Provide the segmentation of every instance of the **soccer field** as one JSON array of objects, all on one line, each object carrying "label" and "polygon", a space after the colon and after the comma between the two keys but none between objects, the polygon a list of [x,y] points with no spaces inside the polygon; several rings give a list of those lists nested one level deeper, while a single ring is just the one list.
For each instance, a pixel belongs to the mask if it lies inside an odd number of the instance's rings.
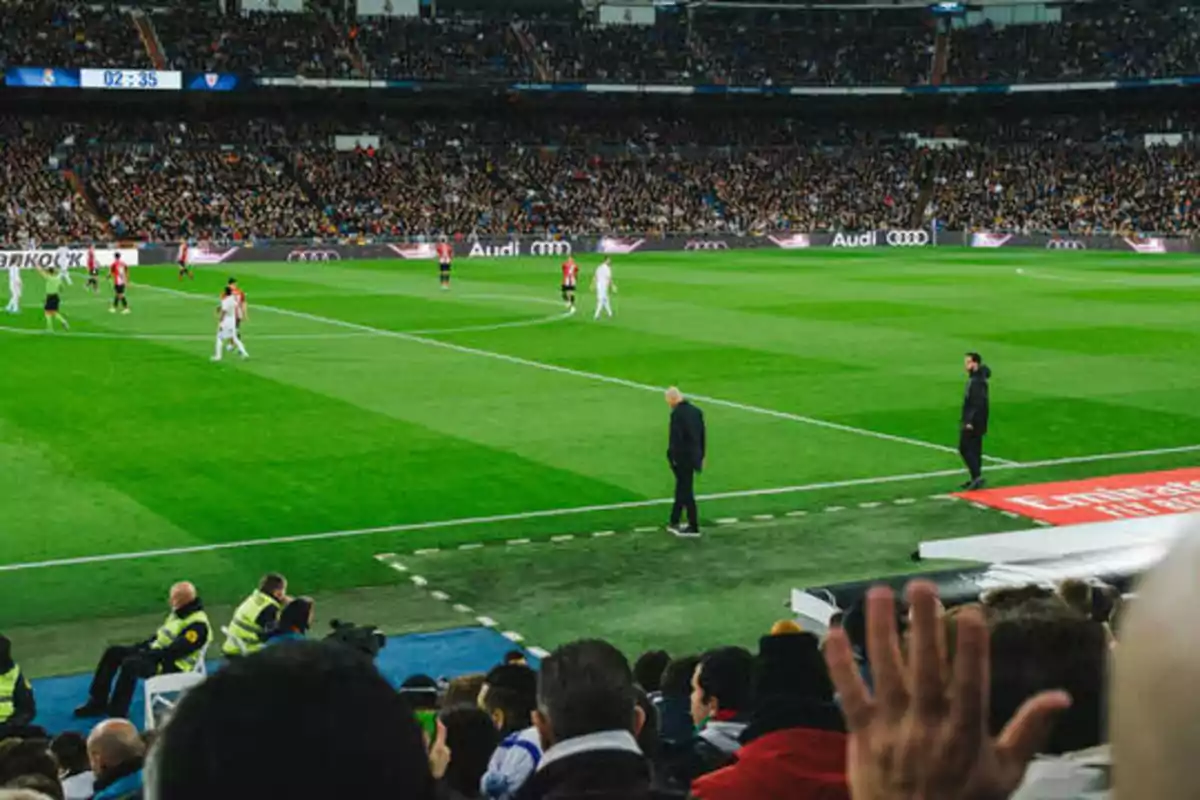
[{"label": "soccer field", "polygon": [[[682,614],[728,571],[730,597],[746,597],[756,619],[779,615],[783,585],[898,571],[917,540],[1020,526],[997,515],[964,508],[853,510],[857,521],[826,524],[797,510],[945,492],[957,486],[956,423],[963,385],[962,353],[977,348],[992,367],[993,424],[988,446],[993,485],[1195,464],[1200,443],[1197,311],[1200,276],[1188,258],[1117,253],[941,250],[745,251],[630,255],[614,260],[616,318],[594,322],[586,291],[577,316],[563,314],[555,259],[460,260],[450,293],[437,290],[436,266],[424,261],[201,266],[194,282],[178,283],[173,268],[133,268],[129,316],[108,314],[107,295],[89,296],[79,278],[62,303],[73,332],[44,335],[39,278],[27,276],[26,310],[0,320],[0,514],[0,630],[160,613],[170,581],[191,578],[212,605],[234,603],[268,569],[283,570],[299,593],[336,593],[357,586],[407,587],[408,576],[374,557],[438,547],[428,571],[478,608],[483,599],[522,595],[512,613],[547,642],[579,620],[566,612],[587,605],[605,633],[636,645],[670,622],[645,610],[655,605]],[[646,531],[505,558],[516,547],[445,551],[463,545],[631,530],[665,522],[672,479],[665,462],[667,411],[660,389],[676,383],[705,411],[710,436],[708,467],[698,485],[706,517],[776,515],[761,528],[715,527],[702,542],[681,542]],[[215,298],[232,269],[249,297],[248,362],[212,363]],[[425,624],[453,623],[451,612],[431,607]],[[600,257],[581,255],[584,283]]]}]

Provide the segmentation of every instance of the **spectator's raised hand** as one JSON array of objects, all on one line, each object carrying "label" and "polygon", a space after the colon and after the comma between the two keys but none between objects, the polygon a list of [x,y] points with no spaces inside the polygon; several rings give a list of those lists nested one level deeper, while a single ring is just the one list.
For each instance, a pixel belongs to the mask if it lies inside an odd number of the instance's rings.
[{"label": "spectator's raised hand", "polygon": [[838,692],[850,736],[847,757],[848,778],[854,800],[1000,800],[1007,797],[1020,785],[1026,766],[1049,735],[1056,713],[1068,707],[1071,699],[1063,692],[1044,692],[1028,700],[996,739],[988,734],[990,677],[988,633],[980,612],[970,609],[959,614],[954,661],[948,664],[942,622],[938,617],[936,588],[927,581],[915,581],[907,587],[912,619],[906,657],[901,653],[892,591],[876,586],[867,594],[867,649],[875,686],[874,695],[865,687],[844,630],[834,629],[824,649],[831,677]]}]

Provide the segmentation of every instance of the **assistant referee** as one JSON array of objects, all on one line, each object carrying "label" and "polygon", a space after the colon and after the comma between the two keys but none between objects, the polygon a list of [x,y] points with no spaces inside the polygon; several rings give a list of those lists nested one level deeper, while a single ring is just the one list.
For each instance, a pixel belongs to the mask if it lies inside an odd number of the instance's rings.
[{"label": "assistant referee", "polygon": [[[694,489],[694,475],[703,469],[705,458],[706,430],[702,412],[686,400],[678,388],[670,387],[664,395],[671,410],[667,458],[675,477],[675,487],[674,502],[667,531],[678,537],[695,538],[700,536],[698,513]],[[689,524],[685,527],[680,526],[685,508]]]}]

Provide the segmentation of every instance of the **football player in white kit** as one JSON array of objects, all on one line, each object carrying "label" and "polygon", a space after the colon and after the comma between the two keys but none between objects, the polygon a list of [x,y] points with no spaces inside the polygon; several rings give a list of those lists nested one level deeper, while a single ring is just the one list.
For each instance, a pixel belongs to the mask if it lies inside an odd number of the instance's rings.
[{"label": "football player in white kit", "polygon": [[592,281],[592,286],[596,293],[596,307],[593,319],[599,319],[602,311],[606,312],[609,317],[614,317],[609,297],[610,291],[614,293],[618,290],[613,280],[610,259],[606,257],[596,269]]},{"label": "football player in white kit", "polygon": [[16,314],[20,312],[20,303],[23,287],[23,285],[20,267],[15,263],[10,263],[8,267],[8,277],[10,296],[8,303],[5,309],[7,313]]},{"label": "football player in white kit", "polygon": [[55,253],[54,260],[56,266],[65,286],[73,286],[69,271],[70,259],[70,250],[65,247],[58,247]]},{"label": "football player in white kit", "polygon": [[215,353],[211,361],[220,361],[222,357],[223,344],[231,341],[243,359],[249,358],[249,354],[237,334],[238,301],[231,286],[227,286],[223,293],[218,312],[219,319]]}]

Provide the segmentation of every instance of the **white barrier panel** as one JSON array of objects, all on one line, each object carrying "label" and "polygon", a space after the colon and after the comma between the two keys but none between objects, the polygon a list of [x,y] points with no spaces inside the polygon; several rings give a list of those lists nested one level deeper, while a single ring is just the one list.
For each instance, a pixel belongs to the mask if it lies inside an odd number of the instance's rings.
[{"label": "white barrier panel", "polygon": [[[36,250],[0,250],[0,270],[13,266],[23,269],[45,269],[56,265],[57,249],[40,249]],[[131,248],[95,248],[97,266],[110,266],[115,256],[118,252],[126,264],[133,266],[139,265],[139,250]],[[68,267],[72,269],[85,269],[87,265],[87,248],[68,248]]]}]

